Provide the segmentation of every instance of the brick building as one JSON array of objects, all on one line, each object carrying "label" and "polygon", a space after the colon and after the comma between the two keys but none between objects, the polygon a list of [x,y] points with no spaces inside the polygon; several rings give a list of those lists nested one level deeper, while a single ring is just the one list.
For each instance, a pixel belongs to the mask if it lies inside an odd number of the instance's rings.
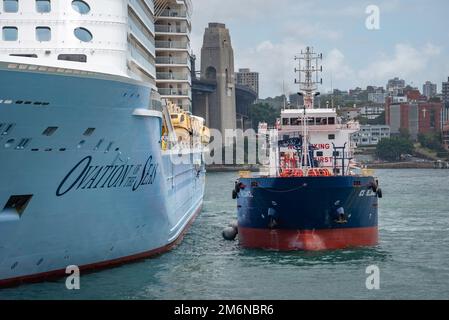
[{"label": "brick building", "polygon": [[399,134],[401,130],[406,130],[411,134],[412,139],[416,140],[419,134],[423,134],[435,132],[436,133],[442,132],[443,126],[442,116],[443,110],[443,103],[419,102],[409,102],[407,103],[401,103],[393,104],[387,103],[386,108],[386,124],[390,126],[392,135]]}]

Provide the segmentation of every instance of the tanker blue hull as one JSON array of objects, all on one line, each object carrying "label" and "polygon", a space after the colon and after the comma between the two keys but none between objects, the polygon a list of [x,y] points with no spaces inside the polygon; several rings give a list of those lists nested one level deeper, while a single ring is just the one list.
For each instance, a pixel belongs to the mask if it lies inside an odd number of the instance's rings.
[{"label": "tanker blue hull", "polygon": [[369,246],[376,245],[378,241],[378,194],[372,189],[376,183],[373,177],[341,176],[333,177],[302,177],[280,178],[241,178],[242,187],[238,195],[238,214],[239,236],[240,243],[246,247],[282,250],[317,250],[336,249],[357,246]]}]

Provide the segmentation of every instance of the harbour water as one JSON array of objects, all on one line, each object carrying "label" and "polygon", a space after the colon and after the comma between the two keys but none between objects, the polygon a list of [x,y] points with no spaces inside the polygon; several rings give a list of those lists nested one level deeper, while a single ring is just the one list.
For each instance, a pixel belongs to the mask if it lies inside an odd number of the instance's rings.
[{"label": "harbour water", "polygon": [[[173,251],[153,259],[81,276],[81,290],[67,291],[64,279],[57,281],[0,290],[0,299],[394,299],[449,299],[449,171],[445,170],[377,170],[384,197],[379,203],[380,245],[374,248],[321,252],[277,252],[241,249],[237,241],[229,242],[222,240],[221,231],[235,216],[235,201],[230,198],[236,173],[208,173],[207,192],[203,210],[187,234],[182,244]],[[376,264],[380,270],[380,290],[368,290],[365,284],[367,276],[366,267]]]}]

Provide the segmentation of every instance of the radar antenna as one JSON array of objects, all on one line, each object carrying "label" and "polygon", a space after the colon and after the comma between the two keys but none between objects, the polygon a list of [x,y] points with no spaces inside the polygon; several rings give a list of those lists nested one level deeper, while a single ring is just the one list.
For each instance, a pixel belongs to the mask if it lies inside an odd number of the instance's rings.
[{"label": "radar antenna", "polygon": [[323,69],[321,63],[323,55],[315,53],[312,47],[307,47],[305,51],[301,51],[301,53],[297,56],[295,56],[295,60],[298,61],[299,68],[295,69],[295,73],[298,73],[299,77],[298,79],[295,79],[295,84],[299,84],[299,94],[303,96],[304,102],[304,106],[306,109],[310,109],[314,108],[314,102],[315,96],[319,95],[318,91],[318,85],[322,83],[322,79],[320,75]]},{"label": "radar antenna", "polygon": [[313,158],[309,153],[309,139],[308,126],[309,118],[308,120],[306,109],[313,109],[315,96],[319,96],[318,89],[318,84],[322,84],[322,79],[320,76],[322,69],[321,60],[322,62],[322,54],[318,54],[314,52],[313,48],[307,47],[305,51],[301,51],[300,55],[296,56],[294,60],[298,61],[299,68],[294,71],[299,74],[299,78],[295,79],[295,83],[300,85],[298,95],[303,97],[303,115],[299,120],[302,125],[303,130],[302,135],[302,156],[300,162],[301,169],[314,167]]}]

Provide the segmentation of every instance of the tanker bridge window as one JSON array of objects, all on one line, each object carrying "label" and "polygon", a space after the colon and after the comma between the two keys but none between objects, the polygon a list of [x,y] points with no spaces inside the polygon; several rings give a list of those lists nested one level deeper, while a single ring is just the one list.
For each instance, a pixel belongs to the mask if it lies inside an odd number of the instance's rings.
[{"label": "tanker bridge window", "polygon": [[290,125],[290,123],[289,118],[283,118],[282,120],[282,124],[285,125]]},{"label": "tanker bridge window", "polygon": [[335,118],[334,117],[330,117],[329,119],[328,117],[328,124],[330,125],[334,125],[335,123]]},{"label": "tanker bridge window", "polygon": [[316,118],[316,125],[327,125],[327,118],[323,118],[320,117]]}]

